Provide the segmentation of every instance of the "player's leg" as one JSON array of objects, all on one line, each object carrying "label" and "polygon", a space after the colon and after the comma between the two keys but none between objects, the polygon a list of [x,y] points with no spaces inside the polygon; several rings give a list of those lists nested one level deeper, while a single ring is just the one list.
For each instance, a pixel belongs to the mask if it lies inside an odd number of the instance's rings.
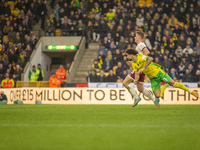
[{"label": "player's leg", "polygon": [[129,84],[134,80],[129,76],[127,75],[123,82],[124,87],[128,90],[128,91],[135,99],[139,99],[137,98],[139,97],[134,89],[134,87]]},{"label": "player's leg", "polygon": [[143,83],[138,83],[137,86],[138,91],[142,93],[147,97],[153,101],[154,102],[155,101],[155,97],[153,95],[149,90],[145,89]]},{"label": "player's leg", "polygon": [[161,98],[163,94],[167,87],[169,87],[169,84],[166,84],[160,88],[160,96]]},{"label": "player's leg", "polygon": [[134,70],[128,74],[124,80],[123,83],[124,86],[134,98],[134,102],[132,106],[132,107],[136,106],[141,99],[137,94],[134,89],[133,86],[130,85],[131,82],[134,81],[135,75]]},{"label": "player's leg", "polygon": [[189,92],[190,93],[194,96],[197,97],[199,97],[198,93],[194,91],[190,90],[188,89],[190,88],[188,88],[182,84],[174,81],[171,77],[162,70],[159,72],[161,74],[160,78],[161,78],[163,82],[164,80],[164,82],[169,84],[171,86],[182,89]]},{"label": "player's leg", "polygon": [[156,78],[150,79],[151,83],[152,90],[156,98],[155,99],[154,103],[159,110],[160,106],[159,102],[160,92],[160,87],[159,74],[155,77]]},{"label": "player's leg", "polygon": [[199,97],[198,93],[193,90],[193,91],[188,88],[182,84],[174,81],[173,79],[170,79],[169,85],[174,87],[182,89],[189,92],[191,94],[196,97]]}]

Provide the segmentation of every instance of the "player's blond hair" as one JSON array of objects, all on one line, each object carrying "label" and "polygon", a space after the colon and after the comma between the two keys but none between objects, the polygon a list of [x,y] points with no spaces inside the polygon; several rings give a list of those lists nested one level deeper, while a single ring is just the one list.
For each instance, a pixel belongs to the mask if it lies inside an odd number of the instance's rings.
[{"label": "player's blond hair", "polygon": [[140,39],[144,39],[145,35],[144,37],[144,32],[143,32],[139,30],[135,32],[137,33],[135,34],[137,34],[142,38]]}]

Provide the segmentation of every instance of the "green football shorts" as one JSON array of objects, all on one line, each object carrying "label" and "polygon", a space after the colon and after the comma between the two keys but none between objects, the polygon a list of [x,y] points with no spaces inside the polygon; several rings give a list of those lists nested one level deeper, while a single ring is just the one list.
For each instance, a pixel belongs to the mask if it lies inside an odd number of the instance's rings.
[{"label": "green football shorts", "polygon": [[160,88],[160,82],[162,81],[166,83],[169,83],[171,78],[168,74],[164,73],[166,72],[161,69],[156,76],[157,77],[155,77],[151,79],[150,78],[152,90],[154,92]]}]

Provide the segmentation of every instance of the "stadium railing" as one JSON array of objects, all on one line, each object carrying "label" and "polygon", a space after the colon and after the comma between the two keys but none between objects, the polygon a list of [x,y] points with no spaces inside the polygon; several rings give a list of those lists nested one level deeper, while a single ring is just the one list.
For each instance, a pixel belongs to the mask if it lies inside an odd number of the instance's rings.
[{"label": "stadium railing", "polygon": [[17,81],[16,83],[16,87],[49,87],[49,81]]}]

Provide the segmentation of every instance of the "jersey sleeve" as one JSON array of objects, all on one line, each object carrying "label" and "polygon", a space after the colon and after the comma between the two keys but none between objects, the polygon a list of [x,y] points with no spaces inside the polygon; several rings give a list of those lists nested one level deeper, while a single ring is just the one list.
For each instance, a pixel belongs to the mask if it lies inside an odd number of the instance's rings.
[{"label": "jersey sleeve", "polygon": [[139,43],[139,45],[138,45],[140,50],[143,51],[144,49],[145,47],[146,49],[146,45],[143,43]]},{"label": "jersey sleeve", "polygon": [[142,63],[146,63],[147,61],[148,56],[142,55],[141,54],[140,60]]}]

